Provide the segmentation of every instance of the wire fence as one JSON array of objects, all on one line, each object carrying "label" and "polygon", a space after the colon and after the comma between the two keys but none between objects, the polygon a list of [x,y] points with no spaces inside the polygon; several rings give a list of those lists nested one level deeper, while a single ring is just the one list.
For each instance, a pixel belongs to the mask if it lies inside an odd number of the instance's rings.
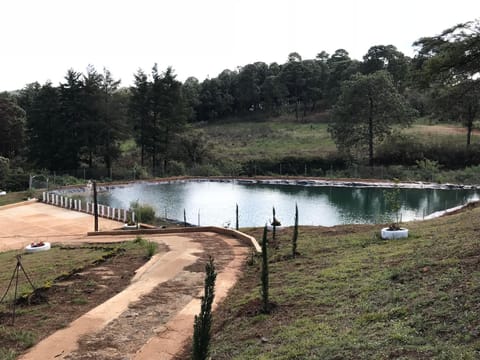
[{"label": "wire fence", "polygon": [[415,169],[415,167],[397,166],[367,166],[354,164],[347,166],[341,163],[330,163],[319,161],[304,162],[287,160],[283,162],[253,161],[234,167],[221,169],[210,164],[188,168],[176,169],[182,171],[175,171],[168,173],[156,172],[143,168],[134,168],[128,169],[120,167],[114,167],[110,169],[100,168],[84,168],[37,173],[10,174],[0,187],[2,190],[13,191],[22,191],[26,189],[39,190],[50,190],[60,187],[72,185],[85,185],[88,181],[111,182],[126,182],[176,176],[214,177],[219,176],[233,177],[282,176],[311,177],[330,178],[373,179],[386,180],[399,179],[425,181],[452,181],[452,179],[445,179],[438,176],[438,170]]}]

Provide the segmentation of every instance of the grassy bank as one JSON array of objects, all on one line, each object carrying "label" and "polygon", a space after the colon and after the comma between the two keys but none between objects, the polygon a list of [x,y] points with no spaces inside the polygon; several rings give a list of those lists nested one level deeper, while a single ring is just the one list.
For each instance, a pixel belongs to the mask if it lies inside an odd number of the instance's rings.
[{"label": "grassy bank", "polygon": [[[289,258],[291,229],[283,231],[279,250],[270,249],[270,271],[271,299],[277,306],[270,315],[260,314],[260,260],[247,267],[245,274],[216,315],[212,354],[215,359],[356,359],[478,359],[480,355],[480,246],[478,239],[480,209],[476,208],[463,213],[429,221],[408,224],[411,234],[408,240],[385,241],[378,239],[378,226],[342,226],[331,228],[301,228],[298,249],[302,254],[296,259]],[[260,239],[260,231],[248,231]]]},{"label": "grassy bank", "polygon": [[335,145],[327,131],[327,125],[323,123],[301,123],[290,121],[272,121],[268,122],[249,122],[216,124],[208,125],[205,130],[215,145],[215,150],[227,158],[242,162],[266,159],[280,159],[287,155],[302,158],[309,158],[316,157],[320,154],[326,155],[336,151]]},{"label": "grassy bank", "polygon": [[7,205],[27,200],[27,198],[31,195],[29,191],[23,191],[19,192],[8,192],[6,195],[0,196],[0,206]]}]

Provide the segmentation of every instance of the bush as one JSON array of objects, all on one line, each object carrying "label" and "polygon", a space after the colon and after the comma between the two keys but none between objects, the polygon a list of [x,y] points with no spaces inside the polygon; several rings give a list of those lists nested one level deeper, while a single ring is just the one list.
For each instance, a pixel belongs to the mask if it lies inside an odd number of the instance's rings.
[{"label": "bush", "polygon": [[5,188],[1,190],[5,190],[10,192],[19,191],[23,191],[29,188],[29,174],[19,173],[9,173],[7,177],[5,179],[2,186]]},{"label": "bush", "polygon": [[156,253],[157,249],[157,243],[156,243],[152,241],[147,241],[145,245],[146,253],[146,257],[149,259]]},{"label": "bush", "polygon": [[2,188],[5,180],[6,179],[9,172],[9,159],[4,157],[0,156],[0,189]]},{"label": "bush", "polygon": [[141,204],[137,201],[135,201],[130,203],[130,211],[134,211],[138,222],[151,223],[155,218],[155,211],[151,205],[145,204]]},{"label": "bush", "polygon": [[228,159],[222,159],[219,165],[220,169],[220,170],[224,175],[229,176],[238,176],[242,174],[242,165],[239,163],[235,161]]},{"label": "bush", "polygon": [[390,137],[378,147],[375,158],[375,163],[379,165],[418,165],[417,162],[427,159],[434,159],[438,162],[437,165],[448,169],[456,169],[463,168],[467,166],[480,165],[480,144],[473,144],[468,148],[463,144],[454,143],[446,141],[433,143],[415,138],[396,134],[398,135]]},{"label": "bush", "polygon": [[171,176],[178,176],[185,175],[187,171],[186,170],[185,164],[182,162],[173,160],[168,163],[167,173]]},{"label": "bush", "polygon": [[53,185],[56,186],[78,185],[82,185],[86,182],[82,179],[80,179],[73,176],[67,175],[63,175],[61,176],[55,176]]},{"label": "bush", "polygon": [[204,165],[199,165],[195,167],[191,170],[191,175],[196,176],[222,176],[222,172],[215,166],[210,164],[202,164]]}]

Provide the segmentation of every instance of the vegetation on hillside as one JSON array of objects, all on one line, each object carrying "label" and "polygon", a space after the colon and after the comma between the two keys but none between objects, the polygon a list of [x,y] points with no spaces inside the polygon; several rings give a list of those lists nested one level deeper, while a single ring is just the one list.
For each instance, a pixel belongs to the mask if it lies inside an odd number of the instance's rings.
[{"label": "vegetation on hillside", "polygon": [[[279,249],[269,248],[269,280],[270,301],[276,304],[268,316],[262,312],[261,289],[262,260],[258,257],[252,265],[247,265],[243,277],[214,316],[214,332],[211,355],[216,359],[380,359],[394,358],[477,359],[480,349],[480,327],[478,315],[480,301],[479,262],[480,245],[477,240],[477,224],[480,220],[480,207],[464,212],[430,221],[409,223],[410,237],[404,240],[381,241],[378,233],[381,226],[364,225],[308,228],[302,227],[298,237],[298,245],[302,253],[291,258],[291,244],[292,228],[278,233]],[[248,231],[257,238],[261,237],[261,228]]]}]

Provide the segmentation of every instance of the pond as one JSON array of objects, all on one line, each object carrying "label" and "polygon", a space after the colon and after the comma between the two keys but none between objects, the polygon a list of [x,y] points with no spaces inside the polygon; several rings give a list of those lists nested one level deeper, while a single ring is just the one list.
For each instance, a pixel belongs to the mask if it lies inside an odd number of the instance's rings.
[{"label": "pond", "polygon": [[[277,217],[284,226],[294,225],[295,203],[299,206],[299,224],[304,225],[316,225],[331,226],[340,224],[363,223],[385,223],[393,220],[393,214],[389,212],[385,203],[384,192],[390,190],[376,187],[314,186],[254,183],[246,184],[236,181],[185,181],[153,184],[147,183],[137,183],[126,186],[111,187],[99,192],[98,203],[119,208],[128,208],[133,200],[154,207],[157,216],[183,221],[184,208],[187,221],[192,224],[224,226],[229,223],[232,228],[235,224],[235,208],[238,203],[240,227],[263,226],[267,221],[272,219],[272,207],[275,207]],[[479,198],[476,189],[433,189],[403,188],[400,191],[402,221],[420,219],[434,212],[460,205]],[[86,195],[91,199],[91,193]]]}]

